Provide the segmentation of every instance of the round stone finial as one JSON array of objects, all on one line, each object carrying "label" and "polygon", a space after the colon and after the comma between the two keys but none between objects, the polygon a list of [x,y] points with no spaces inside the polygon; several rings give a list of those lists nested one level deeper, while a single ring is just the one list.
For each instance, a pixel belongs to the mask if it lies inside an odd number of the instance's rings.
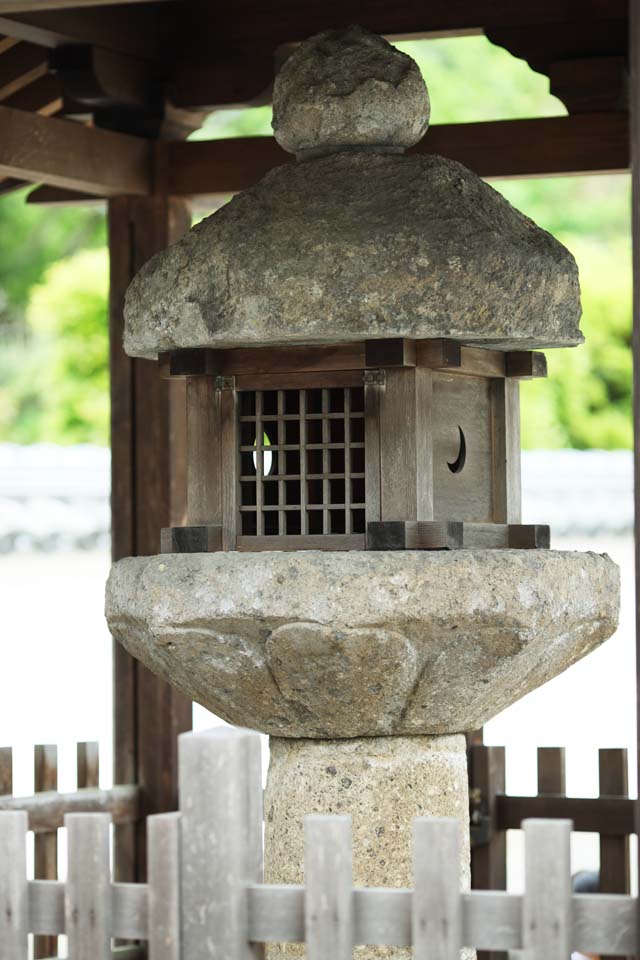
[{"label": "round stone finial", "polygon": [[358,26],[343,29],[327,30],[302,43],[285,62],[275,80],[273,99],[273,129],[277,140],[284,149],[303,158],[357,148],[378,148],[386,152],[400,152],[418,142],[427,130],[430,112],[428,91],[415,60],[390,45],[385,39]]}]

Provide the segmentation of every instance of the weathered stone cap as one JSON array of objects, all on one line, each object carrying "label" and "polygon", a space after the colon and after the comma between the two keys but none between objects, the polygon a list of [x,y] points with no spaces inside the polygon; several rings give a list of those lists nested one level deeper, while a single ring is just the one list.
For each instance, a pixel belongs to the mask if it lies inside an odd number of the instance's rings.
[{"label": "weathered stone cap", "polygon": [[400,156],[345,152],[279,167],[186,234],[178,243],[152,258],[131,283],[125,303],[125,349],[130,355],[153,357],[159,352],[182,348],[335,343],[386,337],[432,338],[445,337],[507,349],[571,346],[583,340],[579,331],[580,303],[577,266],[569,250],[519,212],[487,184],[459,163],[433,155]]},{"label": "weathered stone cap", "polygon": [[428,124],[428,96],[416,64],[382,39],[357,28],[320,34],[300,46],[284,65],[275,89],[274,128],[282,145],[303,155],[303,161],[278,167],[150,261],[131,283],[125,303],[125,349],[130,355],[153,357],[159,352],[183,348],[336,343],[375,338],[450,338],[507,349],[567,346],[581,342],[578,274],[574,258],[560,243],[520,213],[479,177],[458,163],[433,155],[402,156],[403,147],[415,142]]},{"label": "weathered stone cap", "polygon": [[284,64],[276,78],[273,97],[273,128],[276,139],[284,149],[302,156],[361,146],[382,147],[401,150],[418,142],[427,130],[430,108],[428,92],[417,64],[382,38],[358,26],[325,31],[302,43]]}]

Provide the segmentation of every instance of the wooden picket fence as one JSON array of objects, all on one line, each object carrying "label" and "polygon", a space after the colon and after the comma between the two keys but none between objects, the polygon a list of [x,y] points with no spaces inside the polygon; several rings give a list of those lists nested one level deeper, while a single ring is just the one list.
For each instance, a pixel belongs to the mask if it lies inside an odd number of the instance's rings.
[{"label": "wooden picket fence", "polygon": [[459,824],[456,820],[419,818],[413,824],[414,888],[410,889],[353,888],[350,818],[342,816],[309,816],[305,823],[305,886],[277,886],[262,883],[262,786],[259,736],[248,731],[220,728],[210,732],[183,734],[179,747],[180,811],[148,817],[148,883],[112,883],[110,865],[110,814],[72,813],[64,816],[69,838],[67,881],[27,880],[25,835],[29,824],[28,813],[15,810],[0,811],[0,960],[27,960],[29,933],[67,936],[69,960],[106,960],[112,956],[112,937],[147,941],[150,960],[249,960],[260,955],[260,944],[271,942],[305,943],[308,960],[348,960],[355,944],[413,947],[414,956],[426,960],[458,960],[461,946],[490,950],[526,949],[530,960],[567,960],[572,951],[628,956],[637,953],[638,900],[626,895],[572,895],[570,880],[570,821],[525,821],[526,889],[523,896],[493,891],[459,892]]},{"label": "wooden picket fence", "polygon": [[[138,819],[138,788],[130,785],[120,786],[105,790],[99,790],[99,748],[96,742],[79,742],[76,746],[76,790],[68,793],[58,793],[58,753],[56,745],[46,744],[35,745],[33,753],[34,795],[27,797],[13,797],[13,753],[10,747],[0,748],[0,812],[19,810],[27,814],[29,829],[34,832],[34,877],[39,880],[55,880],[58,876],[58,829],[63,827],[65,815],[71,811],[108,813],[116,824],[133,823]],[[33,960],[58,955],[58,941],[55,935],[35,936],[33,948]]]}]

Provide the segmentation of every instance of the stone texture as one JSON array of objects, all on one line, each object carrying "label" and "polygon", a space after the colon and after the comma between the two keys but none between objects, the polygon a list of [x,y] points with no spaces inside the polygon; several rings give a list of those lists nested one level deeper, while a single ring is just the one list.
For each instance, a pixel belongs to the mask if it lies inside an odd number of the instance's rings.
[{"label": "stone texture", "polygon": [[257,184],[193,228],[179,242],[152,258],[132,281],[125,300],[125,349],[130,355],[147,356],[178,348],[327,343],[390,337],[432,338],[445,337],[506,348],[526,348],[575,345],[583,340],[578,328],[580,309],[577,265],[565,247],[519,212],[487,184],[457,162],[432,155],[409,156],[341,153],[302,163],[289,163],[270,172]]},{"label": "stone texture", "polygon": [[273,127],[276,139],[289,152],[337,150],[353,146],[394,146],[401,149],[417,143],[427,130],[430,108],[428,93],[417,64],[382,38],[356,25],[344,29],[324,31],[301,44],[286,61],[276,77],[273,96]]},{"label": "stone texture", "polygon": [[[461,845],[461,887],[466,890],[470,884],[468,801],[465,741],[463,736],[395,737],[319,741],[270,738],[271,756],[265,798],[265,880],[269,883],[303,884],[303,816],[314,813],[351,814],[354,844],[354,882],[357,886],[412,887],[411,822],[417,816],[455,817],[460,821]],[[410,958],[411,949],[359,947],[353,952],[355,958]],[[304,946],[277,944],[267,948],[267,957],[272,960],[304,956]]]},{"label": "stone texture", "polygon": [[125,559],[114,565],[108,582],[106,612],[112,633],[134,656],[200,703],[228,721],[280,736],[318,738],[447,733],[477,728],[501,710],[575,662],[610,636],[618,623],[619,570],[606,555],[548,551],[464,550],[448,552],[228,552]]}]

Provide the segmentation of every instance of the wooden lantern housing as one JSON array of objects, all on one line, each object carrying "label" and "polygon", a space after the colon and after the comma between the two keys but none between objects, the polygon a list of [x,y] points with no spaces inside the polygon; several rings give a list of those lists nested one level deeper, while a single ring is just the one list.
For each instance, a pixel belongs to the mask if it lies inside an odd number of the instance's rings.
[{"label": "wooden lantern housing", "polygon": [[469,547],[549,547],[549,527],[521,524],[519,379],[546,376],[545,355],[528,351],[504,352],[445,340],[370,340],[333,346],[268,347],[220,350],[185,349],[160,356],[164,376],[186,378],[186,525],[162,530],[162,552],[243,551],[317,549],[333,550],[446,549]]}]

